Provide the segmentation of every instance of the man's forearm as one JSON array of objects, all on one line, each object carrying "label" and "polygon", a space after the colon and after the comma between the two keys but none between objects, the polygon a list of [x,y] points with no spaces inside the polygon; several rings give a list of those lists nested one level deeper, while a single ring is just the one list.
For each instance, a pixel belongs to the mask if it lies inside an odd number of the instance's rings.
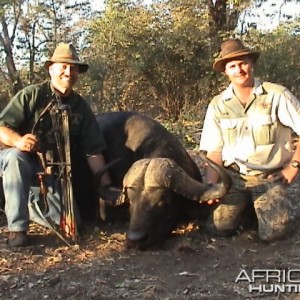
[{"label": "man's forearm", "polygon": [[[102,154],[99,154],[95,155],[91,155],[87,157],[87,160],[90,168],[94,175],[96,172],[105,167],[105,163],[106,165],[104,158]],[[108,173],[106,171],[101,178],[100,184],[104,186],[105,185],[111,184],[111,180]]]},{"label": "man's forearm", "polygon": [[296,144],[296,148],[295,150],[292,158],[291,161],[295,160],[299,162],[300,162],[300,137],[298,137],[298,140]]},{"label": "man's forearm", "polygon": [[[217,183],[219,179],[219,175],[211,166],[207,165],[205,171],[206,182],[214,184]],[[207,155],[208,158],[218,164],[222,166],[222,156],[220,152],[208,152]]]},{"label": "man's forearm", "polygon": [[9,128],[4,126],[0,126],[0,142],[7,146],[14,147],[15,147],[17,142],[21,137],[18,133],[13,130]]}]

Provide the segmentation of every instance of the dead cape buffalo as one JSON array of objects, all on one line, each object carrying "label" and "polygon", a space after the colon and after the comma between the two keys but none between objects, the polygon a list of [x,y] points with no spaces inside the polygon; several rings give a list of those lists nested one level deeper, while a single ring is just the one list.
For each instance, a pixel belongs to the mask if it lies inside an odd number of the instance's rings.
[{"label": "dead cape buffalo", "polygon": [[[228,191],[231,181],[225,170],[215,165],[222,179],[220,184],[213,186],[202,183],[201,175],[199,169],[176,137],[155,120],[134,112],[99,113],[96,117],[107,143],[107,149],[104,153],[105,158],[108,163],[120,159],[109,170],[113,185],[122,189],[122,197],[126,200],[123,205],[106,208],[107,221],[111,221],[115,218],[124,221],[125,219],[129,220],[129,226],[126,237],[127,246],[144,249],[161,244],[179,223],[200,218],[208,217],[209,207],[201,202],[221,197]],[[75,197],[82,219],[86,221],[94,221],[97,217],[99,192],[93,184],[94,180],[84,157],[76,156],[72,163],[72,177]],[[4,197],[0,188],[0,209],[4,204]]]},{"label": "dead cape buffalo", "polygon": [[[99,125],[102,130],[107,143],[107,150],[104,154],[107,162],[120,158],[119,162],[112,166],[109,171],[114,186],[122,188],[125,201],[126,210],[130,213],[129,228],[126,235],[127,246],[142,249],[146,249],[152,246],[160,245],[170,234],[179,223],[200,217],[207,218],[209,207],[201,202],[220,197],[227,193],[231,183],[230,178],[224,169],[214,166],[221,175],[221,183],[213,186],[202,183],[201,175],[199,169],[176,137],[168,131],[158,122],[150,118],[134,112],[113,112],[100,114],[96,117]],[[81,163],[77,165],[81,172],[74,172],[75,190],[78,199],[84,199],[78,202],[81,213],[87,213],[87,208],[91,208],[90,212],[94,212],[96,207],[87,202],[87,195],[91,195],[90,178],[84,174]],[[112,207],[111,211],[121,209],[120,207]]]}]

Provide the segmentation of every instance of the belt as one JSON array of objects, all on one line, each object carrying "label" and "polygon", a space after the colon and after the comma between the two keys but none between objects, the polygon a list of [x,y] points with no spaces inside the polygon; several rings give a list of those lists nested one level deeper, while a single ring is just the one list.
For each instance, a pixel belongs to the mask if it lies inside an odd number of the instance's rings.
[{"label": "belt", "polygon": [[10,146],[8,146],[0,142],[0,150],[2,150],[7,149],[12,147]]},{"label": "belt", "polygon": [[[250,178],[265,179],[270,175],[279,171],[283,169],[283,167],[278,168],[274,169],[264,172],[254,175],[249,175],[239,174],[244,178]],[[240,173],[240,169],[238,165],[235,163],[234,163],[227,167],[226,168],[228,169],[235,172]]]},{"label": "belt", "polygon": [[225,168],[229,168],[228,169],[239,173],[240,171],[240,170],[239,166],[235,163],[232,164]]}]

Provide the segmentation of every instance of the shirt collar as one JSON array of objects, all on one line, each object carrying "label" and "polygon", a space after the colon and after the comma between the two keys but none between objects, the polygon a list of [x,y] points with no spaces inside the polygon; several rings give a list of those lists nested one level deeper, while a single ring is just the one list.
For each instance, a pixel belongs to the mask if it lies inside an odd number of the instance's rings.
[{"label": "shirt collar", "polygon": [[56,98],[65,103],[71,100],[68,100],[73,98],[72,102],[73,101],[74,102],[76,101],[76,97],[74,97],[74,90],[72,90],[70,94],[68,96],[64,97],[60,96],[56,91],[51,82],[50,80],[50,87],[52,95],[52,99],[55,99]]},{"label": "shirt collar", "polygon": [[[254,81],[253,92],[255,95],[259,95],[263,94],[264,90],[263,91],[262,81],[260,79],[256,78],[254,78]],[[231,83],[224,91],[222,96],[222,100],[229,100],[233,98],[234,96],[233,87]]]}]

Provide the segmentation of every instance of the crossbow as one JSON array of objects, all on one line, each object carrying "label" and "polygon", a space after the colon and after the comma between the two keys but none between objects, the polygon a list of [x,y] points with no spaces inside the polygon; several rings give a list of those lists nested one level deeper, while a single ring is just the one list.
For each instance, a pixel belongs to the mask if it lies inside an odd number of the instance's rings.
[{"label": "crossbow", "polygon": [[[34,125],[32,131],[33,134],[37,135],[40,143],[37,154],[41,167],[42,171],[37,174],[40,186],[40,200],[43,200],[45,207],[43,217],[57,236],[69,246],[72,244],[77,244],[79,235],[77,226],[75,205],[73,193],[71,160],[70,137],[69,121],[71,112],[70,106],[63,104],[57,95],[53,95],[52,99],[46,107],[42,111]],[[60,195],[60,223],[58,226],[50,217],[46,217],[46,212],[48,208],[47,195],[48,191],[45,177],[48,176],[56,176],[59,183]],[[55,154],[51,153],[48,148],[48,144],[45,140],[45,129],[44,122],[47,117],[51,128],[46,128],[46,130],[51,130],[53,135],[54,149],[52,149]]]}]

